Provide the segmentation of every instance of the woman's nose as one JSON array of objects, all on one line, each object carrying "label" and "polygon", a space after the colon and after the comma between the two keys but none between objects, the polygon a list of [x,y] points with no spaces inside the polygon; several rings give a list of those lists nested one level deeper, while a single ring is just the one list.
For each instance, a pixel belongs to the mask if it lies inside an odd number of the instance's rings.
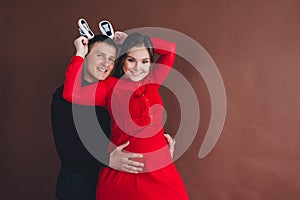
[{"label": "woman's nose", "polygon": [[140,70],[142,65],[141,63],[137,63],[135,68],[136,70]]}]

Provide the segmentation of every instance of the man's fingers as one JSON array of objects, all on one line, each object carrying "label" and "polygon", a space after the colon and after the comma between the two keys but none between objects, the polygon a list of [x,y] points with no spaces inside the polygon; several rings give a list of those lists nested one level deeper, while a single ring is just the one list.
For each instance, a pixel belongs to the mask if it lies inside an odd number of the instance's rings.
[{"label": "man's fingers", "polygon": [[86,45],[88,44],[88,40],[86,38],[82,40],[82,42],[85,46]]},{"label": "man's fingers", "polygon": [[136,167],[144,167],[144,163],[139,162],[130,160],[128,160],[124,162],[125,164]]},{"label": "man's fingers", "polygon": [[122,150],[128,146],[130,142],[128,140],[127,142],[117,147],[117,149]]},{"label": "man's fingers", "polygon": [[122,171],[130,173],[137,174],[140,172],[138,171],[136,171],[125,169]]},{"label": "man's fingers", "polygon": [[123,163],[125,164],[122,164],[122,171],[128,172],[131,173],[137,173],[142,171],[144,169],[137,167],[132,166],[128,164]]},{"label": "man's fingers", "polygon": [[173,155],[175,147],[175,139],[174,139],[168,134],[164,134],[164,135],[167,140],[169,147],[171,155],[171,156],[173,159]]},{"label": "man's fingers", "polygon": [[83,43],[81,44],[87,45],[88,43],[88,39],[86,37],[82,36],[81,36],[77,39],[79,40]]},{"label": "man's fingers", "polygon": [[127,166],[127,169],[132,172],[136,172],[137,173],[143,171],[143,169],[141,168],[131,166]]},{"label": "man's fingers", "polygon": [[143,156],[143,154],[131,153],[126,153],[124,154],[128,154],[128,158],[142,158]]},{"label": "man's fingers", "polygon": [[172,140],[171,136],[168,134],[164,134],[164,135],[167,140],[169,144]]}]

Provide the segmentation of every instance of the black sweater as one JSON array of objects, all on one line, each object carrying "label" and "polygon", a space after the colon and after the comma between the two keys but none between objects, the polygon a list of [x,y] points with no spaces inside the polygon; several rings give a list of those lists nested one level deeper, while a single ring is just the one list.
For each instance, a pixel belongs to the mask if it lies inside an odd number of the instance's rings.
[{"label": "black sweater", "polygon": [[[100,133],[98,129],[100,124],[107,137],[109,137],[110,131],[110,118],[108,113],[104,108],[97,106],[83,106],[69,103],[62,97],[63,87],[61,85],[55,92],[52,97],[51,110],[51,118],[53,134],[56,147],[62,166],[78,170],[97,171],[103,164],[96,159],[91,154],[83,144],[78,134],[79,131],[81,136],[83,134],[95,135],[99,138],[95,139],[91,136],[88,140],[90,145],[97,147],[95,151],[103,158],[106,165],[108,164],[108,156],[106,149],[108,144],[105,142],[104,135]],[[77,122],[75,127],[74,119],[79,121]],[[96,117],[92,117],[96,110]],[[92,121],[96,119],[97,123]],[[74,113],[75,119],[73,116]]]}]

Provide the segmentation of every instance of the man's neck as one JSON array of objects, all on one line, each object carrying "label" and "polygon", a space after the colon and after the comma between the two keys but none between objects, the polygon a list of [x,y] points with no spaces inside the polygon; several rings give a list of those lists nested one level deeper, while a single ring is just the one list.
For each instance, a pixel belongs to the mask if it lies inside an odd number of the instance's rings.
[{"label": "man's neck", "polygon": [[97,80],[93,80],[95,81],[91,80],[89,80],[91,79],[85,76],[85,71],[83,71],[82,78],[82,86],[84,86],[97,82]]},{"label": "man's neck", "polygon": [[83,78],[82,81],[82,86],[86,86],[96,82],[97,81],[92,82],[87,80]]}]

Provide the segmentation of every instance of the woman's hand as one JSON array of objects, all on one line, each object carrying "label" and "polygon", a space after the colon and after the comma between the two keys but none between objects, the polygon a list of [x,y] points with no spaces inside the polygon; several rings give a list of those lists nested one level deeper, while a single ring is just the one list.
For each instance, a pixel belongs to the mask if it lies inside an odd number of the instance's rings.
[{"label": "woman's hand", "polygon": [[88,39],[86,37],[82,36],[79,37],[74,40],[74,44],[76,51],[76,56],[81,56],[79,57],[85,58],[85,57],[88,52]]},{"label": "woman's hand", "polygon": [[114,35],[114,40],[117,45],[122,45],[125,40],[126,39],[128,35],[125,33],[120,31],[116,31]]}]

